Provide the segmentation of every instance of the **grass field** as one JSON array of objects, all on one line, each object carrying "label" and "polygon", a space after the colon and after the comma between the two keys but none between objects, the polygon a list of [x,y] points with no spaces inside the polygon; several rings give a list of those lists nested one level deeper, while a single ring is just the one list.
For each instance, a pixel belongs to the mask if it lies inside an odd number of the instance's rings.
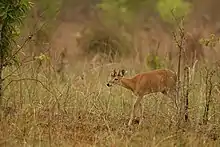
[{"label": "grass field", "polygon": [[[177,130],[177,120],[176,111],[170,103],[170,99],[160,94],[152,94],[144,98],[143,102],[145,106],[144,111],[144,122],[140,125],[134,124],[130,127],[127,126],[134,97],[131,92],[121,87],[117,86],[110,88],[106,86],[109,74],[113,68],[124,68],[128,70],[128,76],[132,76],[139,72],[150,70],[134,61],[127,60],[114,64],[110,64],[101,66],[95,69],[89,69],[90,62],[78,62],[65,73],[66,80],[62,82],[54,70],[46,63],[40,66],[33,62],[23,64],[17,71],[15,67],[8,67],[5,71],[5,75],[11,75],[5,80],[3,116],[0,127],[0,146],[14,146],[18,147],[21,146],[25,147],[34,146],[44,147],[51,146],[78,146],[82,147],[91,146],[101,146],[116,147],[129,146],[138,147],[142,146],[157,147],[187,146],[212,147],[220,145],[220,141],[219,137],[220,133],[219,123],[220,119],[220,105],[219,94],[214,90],[212,91],[208,121],[207,125],[202,124],[206,95],[205,72],[198,67],[196,68],[195,81],[190,89],[189,102],[189,121],[181,129]],[[217,78],[213,81],[217,83]]]}]

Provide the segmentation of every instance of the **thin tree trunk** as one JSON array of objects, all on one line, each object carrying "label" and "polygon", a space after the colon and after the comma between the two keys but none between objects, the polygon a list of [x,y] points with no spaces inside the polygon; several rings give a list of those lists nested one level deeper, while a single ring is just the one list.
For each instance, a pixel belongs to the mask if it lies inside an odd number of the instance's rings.
[{"label": "thin tree trunk", "polygon": [[8,32],[11,30],[8,30],[7,23],[2,22],[4,23],[1,24],[0,33],[1,31],[0,36],[0,107],[4,106],[3,105],[3,79],[4,81],[3,76],[3,71],[5,66],[7,66],[7,64],[5,60],[6,60],[5,57],[6,53],[7,55],[7,50],[10,44],[9,44],[8,40],[7,36],[8,38],[7,34],[8,35],[12,32]]},{"label": "thin tree trunk", "polygon": [[0,107],[2,107],[3,101],[3,67],[4,61],[3,50],[1,47],[0,58]]},{"label": "thin tree trunk", "polygon": [[[0,30],[1,30],[0,41],[0,106],[1,107],[2,107],[3,103],[3,73],[4,59],[3,43],[3,27],[5,26],[1,25],[1,29]],[[2,109],[0,108],[0,110]]]}]

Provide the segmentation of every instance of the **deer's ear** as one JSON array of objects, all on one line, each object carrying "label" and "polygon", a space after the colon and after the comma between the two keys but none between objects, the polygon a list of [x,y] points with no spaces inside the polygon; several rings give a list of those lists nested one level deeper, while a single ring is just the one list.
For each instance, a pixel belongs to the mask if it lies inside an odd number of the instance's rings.
[{"label": "deer's ear", "polygon": [[115,69],[111,72],[111,76],[114,77],[115,77],[117,73]]},{"label": "deer's ear", "polygon": [[121,73],[121,77],[122,76],[126,75],[127,71],[123,69],[122,69],[120,73]]}]

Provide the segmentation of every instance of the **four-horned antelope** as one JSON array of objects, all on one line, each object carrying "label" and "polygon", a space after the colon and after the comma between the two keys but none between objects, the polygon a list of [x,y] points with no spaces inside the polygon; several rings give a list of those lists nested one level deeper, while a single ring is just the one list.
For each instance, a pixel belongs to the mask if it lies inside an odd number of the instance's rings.
[{"label": "four-horned antelope", "polygon": [[130,119],[128,123],[129,127],[132,123],[134,117],[137,106],[140,106],[141,112],[141,118],[140,122],[143,118],[143,106],[140,102],[145,95],[152,93],[160,92],[168,96],[168,97],[172,97],[171,96],[170,94],[174,94],[176,86],[177,78],[176,73],[170,70],[166,69],[160,69],[138,74],[135,76],[131,78],[126,78],[124,77],[126,72],[123,68],[123,70],[119,70],[118,73],[115,69],[111,74],[111,79],[107,84],[108,87],[110,87],[115,84],[115,85],[119,85],[122,86],[127,89],[131,90],[137,97],[133,105],[130,116]]}]

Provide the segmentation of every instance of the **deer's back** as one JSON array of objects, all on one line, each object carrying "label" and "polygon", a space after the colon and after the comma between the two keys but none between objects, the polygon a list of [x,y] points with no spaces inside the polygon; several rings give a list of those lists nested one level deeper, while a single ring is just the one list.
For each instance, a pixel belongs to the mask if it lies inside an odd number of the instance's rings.
[{"label": "deer's back", "polygon": [[175,87],[177,78],[176,73],[170,70],[164,69],[157,69],[159,70],[155,70],[148,72],[142,73],[137,75],[133,78],[136,82],[136,91],[138,91],[140,93],[145,94],[155,92],[160,92],[168,89],[173,88]]}]

